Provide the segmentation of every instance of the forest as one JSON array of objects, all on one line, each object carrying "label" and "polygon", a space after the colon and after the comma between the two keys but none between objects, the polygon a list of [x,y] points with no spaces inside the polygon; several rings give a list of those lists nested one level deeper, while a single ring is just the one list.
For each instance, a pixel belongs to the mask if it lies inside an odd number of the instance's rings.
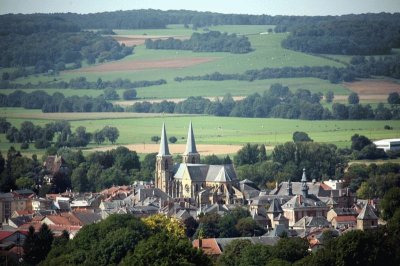
[{"label": "forest", "polygon": [[79,68],[83,59],[89,64],[120,59],[128,55],[132,54],[134,48],[121,45],[111,37],[105,37],[90,31],[81,31],[78,26],[61,18],[48,15],[5,15],[0,17],[0,23],[2,26],[0,29],[0,67],[34,67],[34,73],[41,73],[49,71],[60,71],[69,68]]},{"label": "forest", "polygon": [[291,32],[288,38],[282,41],[282,46],[285,48],[308,53],[334,54],[355,55],[377,55],[390,54],[392,49],[400,47],[400,33],[398,29],[398,22],[394,23],[389,21],[367,21],[341,20],[339,21],[325,21],[315,24],[304,25],[296,28]]},{"label": "forest", "polygon": [[251,45],[247,37],[243,36],[237,36],[236,34],[232,34],[222,33],[218,31],[211,31],[202,34],[200,33],[193,33],[189,40],[182,40],[171,38],[164,40],[156,40],[146,39],[145,45],[147,49],[165,49],[186,50],[190,50],[194,52],[219,52],[242,53],[247,53],[252,51]]}]

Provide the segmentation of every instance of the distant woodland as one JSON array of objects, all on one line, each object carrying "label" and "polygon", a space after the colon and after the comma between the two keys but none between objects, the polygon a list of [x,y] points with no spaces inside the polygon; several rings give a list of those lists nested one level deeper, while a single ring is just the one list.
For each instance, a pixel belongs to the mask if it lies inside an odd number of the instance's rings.
[{"label": "distant woodland", "polygon": [[81,67],[81,63],[84,59],[88,64],[120,59],[128,55],[132,54],[134,48],[121,45],[111,37],[105,37],[93,32],[81,31],[79,26],[72,23],[61,18],[49,15],[5,15],[0,17],[0,67],[34,67],[33,73],[42,73],[50,70],[55,71],[65,70],[67,68],[77,68]]},{"label": "distant woodland", "polygon": [[243,36],[238,36],[234,34],[221,33],[217,31],[211,31],[203,34],[197,33],[193,33],[189,40],[182,40],[171,38],[166,39],[168,40],[155,40],[147,39],[145,43],[147,49],[164,49],[187,50],[191,50],[195,52],[219,52],[242,53],[247,53],[252,50],[251,45],[247,37]]}]

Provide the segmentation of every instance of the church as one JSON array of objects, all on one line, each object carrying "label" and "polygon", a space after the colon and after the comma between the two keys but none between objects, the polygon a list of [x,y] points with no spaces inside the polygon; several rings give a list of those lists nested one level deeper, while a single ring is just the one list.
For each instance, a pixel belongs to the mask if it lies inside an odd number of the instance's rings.
[{"label": "church", "polygon": [[174,198],[192,199],[197,205],[218,203],[225,204],[243,203],[243,195],[239,188],[239,182],[232,164],[228,165],[209,165],[200,163],[200,155],[197,151],[193,129],[191,121],[188,130],[186,148],[182,156],[182,163],[178,163],[174,164],[173,158],[169,151],[166,129],[164,123],[162,128],[159,152],[156,157],[155,186]]}]

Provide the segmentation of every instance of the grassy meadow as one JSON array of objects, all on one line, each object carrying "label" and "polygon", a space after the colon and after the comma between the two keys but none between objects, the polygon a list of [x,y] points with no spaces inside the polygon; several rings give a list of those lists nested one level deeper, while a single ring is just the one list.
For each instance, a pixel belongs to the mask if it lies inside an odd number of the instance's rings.
[{"label": "grassy meadow", "polygon": [[[178,143],[185,143],[188,125],[191,120],[194,127],[196,142],[200,144],[214,144],[241,145],[247,143],[261,143],[271,146],[292,140],[292,134],[296,131],[306,131],[315,142],[332,143],[340,147],[350,146],[350,137],[355,134],[362,134],[372,139],[393,138],[400,138],[400,121],[338,121],[334,120],[322,121],[314,121],[262,118],[243,118],[199,116],[176,116],[164,115],[160,117],[136,117],[128,118],[121,116],[127,113],[112,113],[110,118],[110,113],[97,113],[95,118],[90,117],[85,113],[75,113],[70,122],[74,130],[78,126],[85,126],[90,133],[107,125],[117,127],[121,133],[117,143],[122,145],[131,144],[151,143],[151,136],[160,135],[162,123],[166,123],[168,137],[173,136],[178,137]],[[44,113],[41,119],[29,119],[25,118],[33,111],[17,108],[1,108],[0,116],[7,117],[9,113],[20,114],[8,119],[17,129],[23,121],[29,120],[38,125],[43,125],[52,121],[46,118]],[[0,149],[4,152],[12,145],[7,142],[4,134],[0,134]],[[394,130],[384,130],[384,125],[390,125]],[[43,152],[30,149],[30,153]],[[89,144],[92,149],[96,144]],[[59,114],[61,120],[63,114]],[[106,143],[101,146],[110,145]],[[14,145],[19,148],[19,144]]]}]

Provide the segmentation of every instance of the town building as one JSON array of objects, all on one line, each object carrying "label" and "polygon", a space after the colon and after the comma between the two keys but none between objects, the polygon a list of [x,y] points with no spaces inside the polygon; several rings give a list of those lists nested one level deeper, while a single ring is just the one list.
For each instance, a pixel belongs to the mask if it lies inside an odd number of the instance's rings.
[{"label": "town building", "polygon": [[200,163],[200,155],[197,150],[195,140],[192,124],[190,121],[188,133],[186,148],[182,155],[183,163],[174,164],[172,155],[170,154],[167,139],[165,124],[163,124],[161,136],[160,148],[156,158],[155,186],[163,191],[173,198],[189,198],[195,201],[197,205],[219,203],[226,204],[243,203],[244,199],[243,193],[240,190],[240,185],[235,172],[233,165],[209,165]]},{"label": "town building", "polygon": [[384,139],[382,140],[378,140],[373,142],[376,146],[378,149],[382,149],[386,152],[389,151],[393,151],[400,150],[400,139]]}]

